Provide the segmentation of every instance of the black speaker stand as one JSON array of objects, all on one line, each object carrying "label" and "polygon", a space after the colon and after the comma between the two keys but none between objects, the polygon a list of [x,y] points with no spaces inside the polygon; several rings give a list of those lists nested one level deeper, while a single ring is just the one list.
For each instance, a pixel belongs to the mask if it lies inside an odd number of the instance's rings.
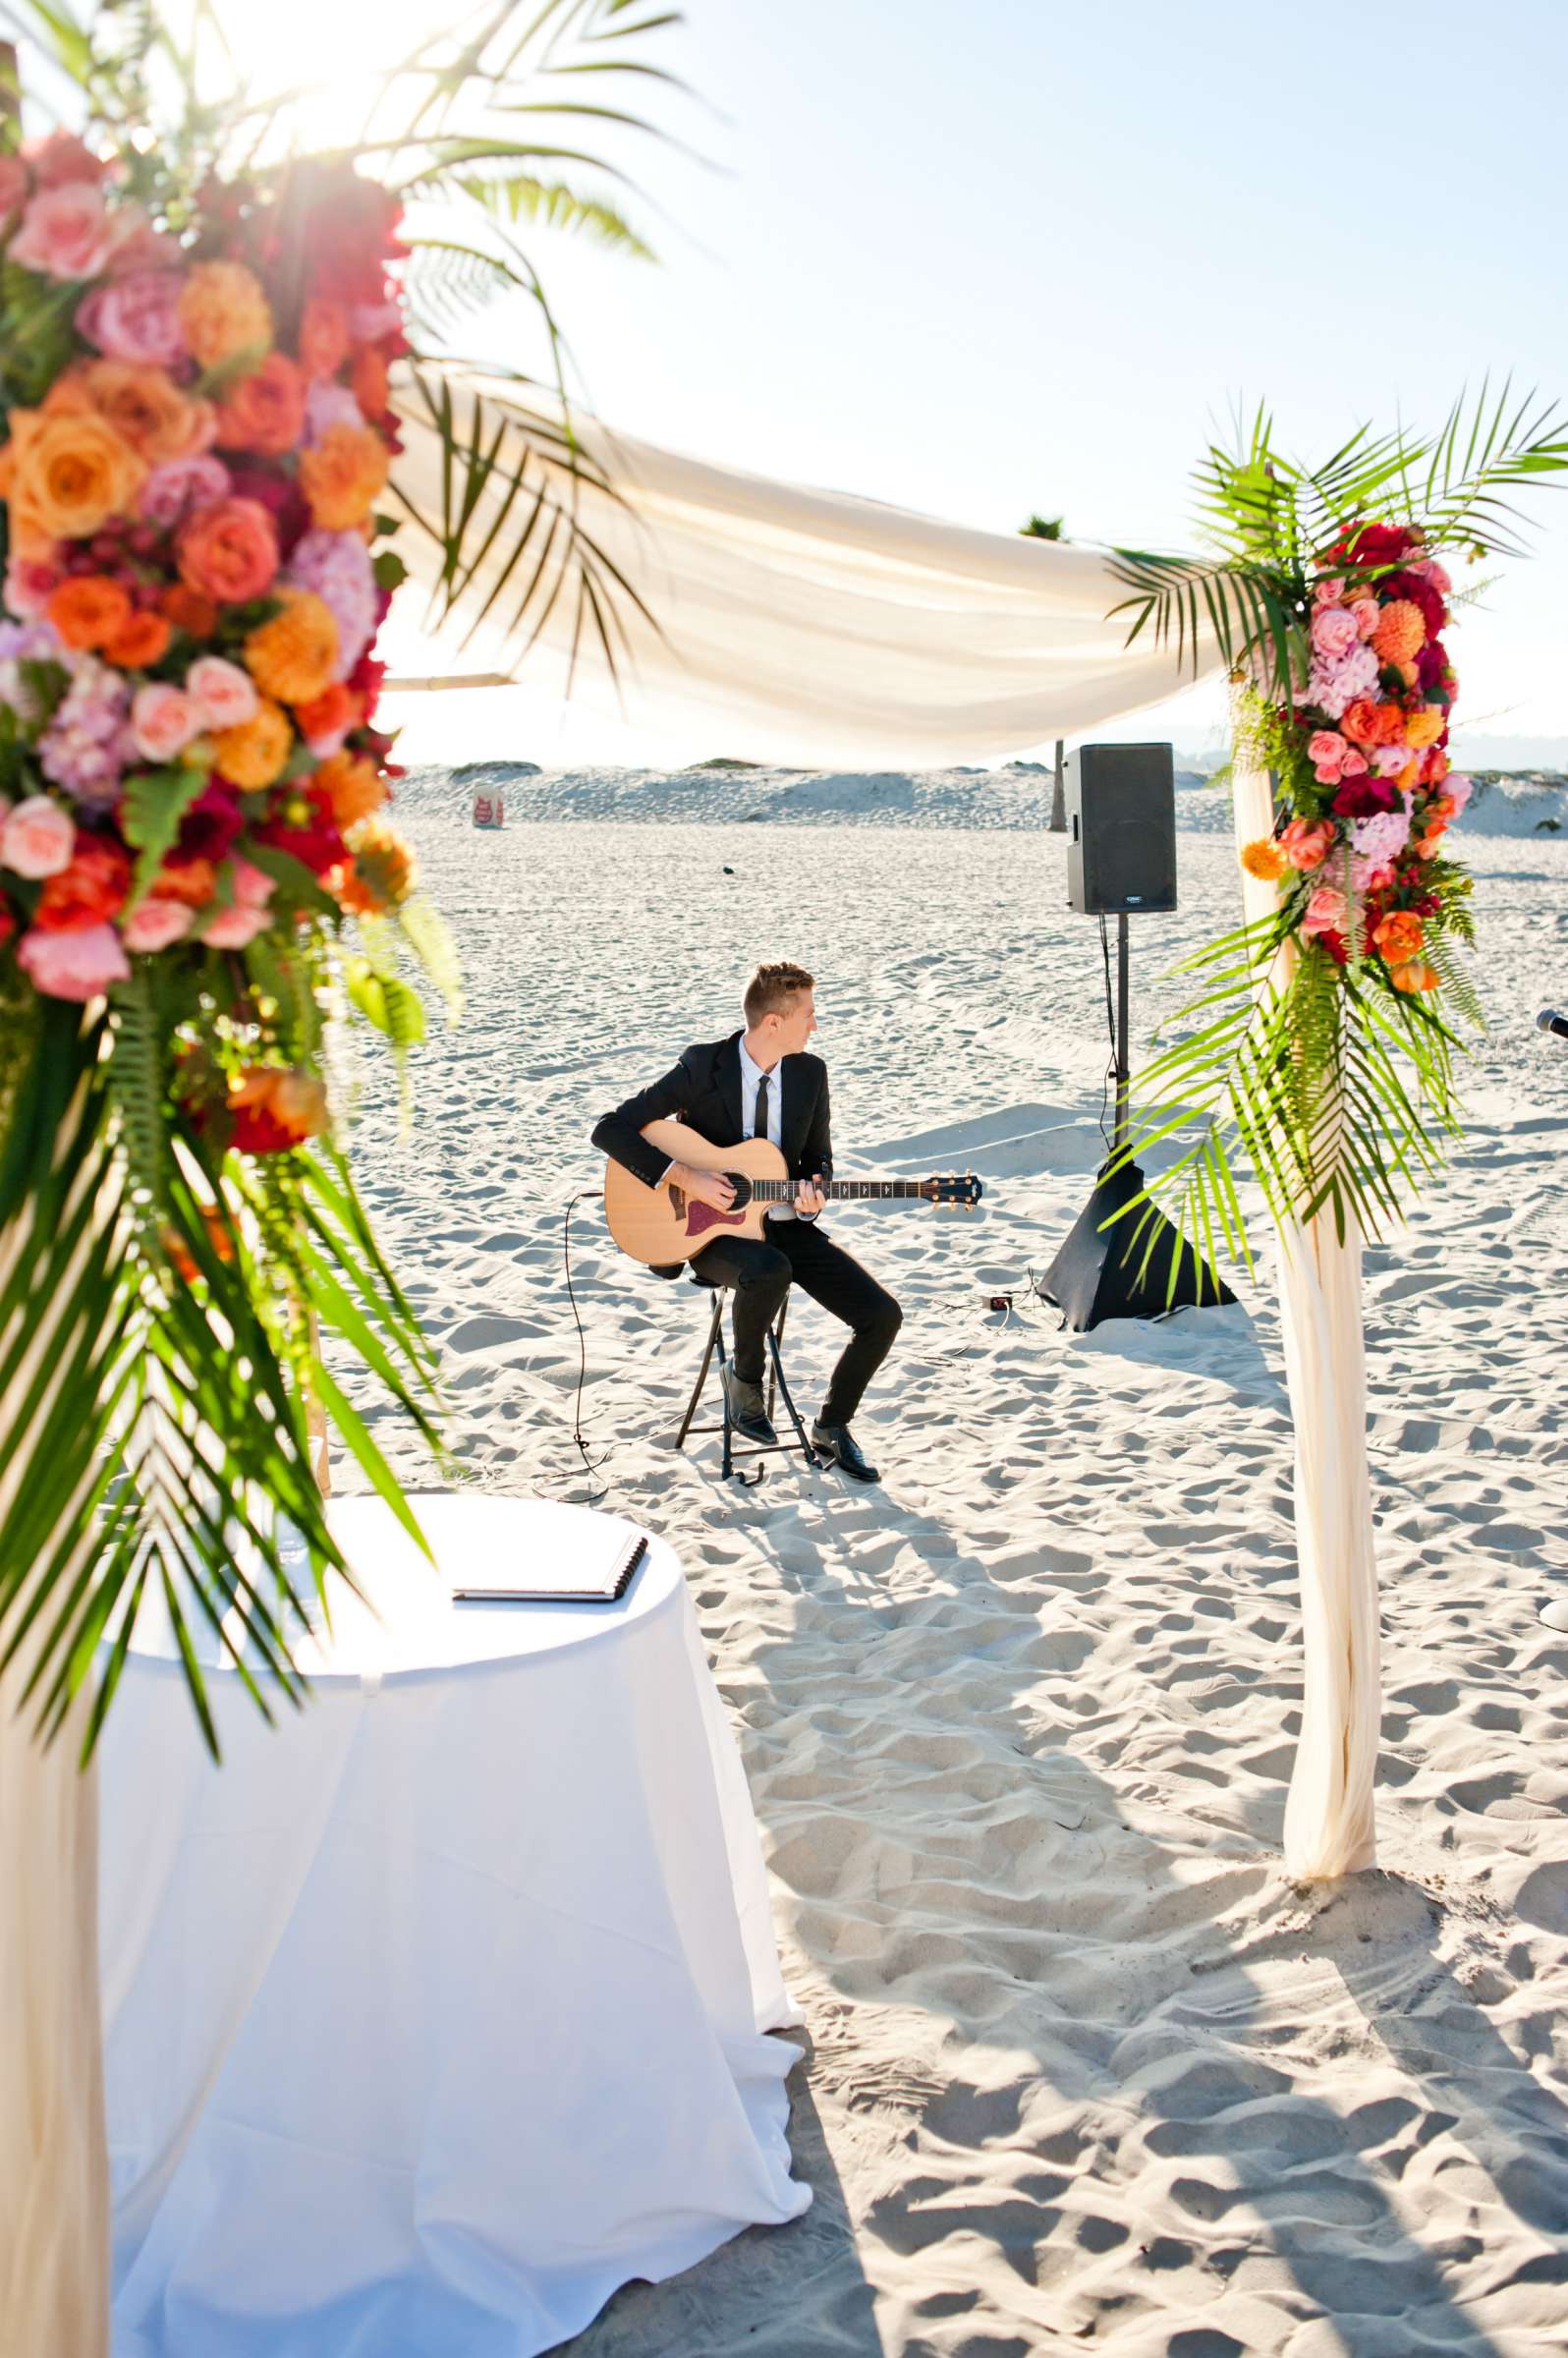
[{"label": "black speaker stand", "polygon": [[1092,1195],[1046,1271],[1042,1290],[1062,1311],[1066,1326],[1084,1332],[1112,1317],[1153,1318],[1179,1308],[1214,1306],[1234,1302],[1235,1296],[1180,1237],[1169,1221],[1149,1204],[1134,1213],[1125,1209],[1142,1194],[1147,1182],[1138,1164],[1122,1160],[1130,1144],[1130,949],[1128,913],[1117,916],[1117,974],[1114,1059],[1116,1103],[1113,1153],[1099,1171]]}]

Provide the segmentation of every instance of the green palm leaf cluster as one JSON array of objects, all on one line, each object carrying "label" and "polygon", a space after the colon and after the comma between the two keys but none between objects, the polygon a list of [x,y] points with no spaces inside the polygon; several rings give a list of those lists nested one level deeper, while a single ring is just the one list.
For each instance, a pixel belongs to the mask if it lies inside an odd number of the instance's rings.
[{"label": "green palm leaf cluster", "polygon": [[[1251,1261],[1241,1191],[1253,1180],[1281,1230],[1330,1212],[1338,1233],[1386,1234],[1439,1168],[1461,1122],[1454,1077],[1462,1025],[1480,1027],[1481,1007],[1461,952],[1474,937],[1466,871],[1444,856],[1423,866],[1425,952],[1438,988],[1405,991],[1360,924],[1348,849],[1317,871],[1284,873],[1276,911],[1207,946],[1180,969],[1199,985],[1170,1028],[1176,1035],[1140,1077],[1140,1105],[1123,1165],[1160,1150],[1168,1167],[1131,1203],[1128,1251],[1147,1268],[1164,1235],[1155,1208],[1170,1211],[1169,1283],[1174,1294],[1183,1240],[1212,1259],[1225,1250]],[[1272,779],[1276,830],[1328,817],[1333,806],[1307,754],[1315,589],[1325,565],[1357,591],[1372,592],[1406,561],[1362,557],[1358,534],[1369,522],[1416,530],[1423,556],[1479,559],[1523,548],[1522,489],[1560,484],[1568,465],[1568,422],[1556,407],[1484,386],[1428,435],[1360,429],[1318,466],[1285,456],[1265,411],[1239,426],[1232,448],[1210,447],[1195,477],[1204,556],[1114,551],[1130,642],[1146,634],[1196,676],[1220,657],[1237,689],[1239,751]],[[1352,914],[1338,956],[1301,928],[1309,897],[1319,883],[1344,888]]]}]

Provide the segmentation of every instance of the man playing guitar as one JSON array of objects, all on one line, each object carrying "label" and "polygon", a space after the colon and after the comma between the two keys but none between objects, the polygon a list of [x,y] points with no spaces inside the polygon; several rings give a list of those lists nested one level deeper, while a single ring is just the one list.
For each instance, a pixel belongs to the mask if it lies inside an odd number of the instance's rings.
[{"label": "man playing guitar", "polygon": [[680,1118],[714,1148],[764,1137],[782,1151],[796,1189],[793,1204],[771,1206],[766,1220],[769,1242],[729,1234],[714,1236],[700,1255],[703,1277],[734,1288],[734,1353],[724,1375],[729,1411],[736,1430],[751,1440],[774,1441],[761,1393],[765,1334],[793,1281],[852,1329],[811,1434],[813,1447],[858,1482],[878,1481],[850,1429],[868,1384],[892,1346],[903,1317],[895,1299],[815,1224],[832,1168],[827,1067],[806,1047],[816,1027],[812,976],[797,964],[759,966],[744,994],[745,1030],[717,1042],[693,1045],[666,1076],[599,1119],[591,1135],[595,1146],[648,1188],[673,1187],[720,1211],[729,1209],[736,1192],[724,1175],[674,1159],[641,1135],[649,1124]]}]

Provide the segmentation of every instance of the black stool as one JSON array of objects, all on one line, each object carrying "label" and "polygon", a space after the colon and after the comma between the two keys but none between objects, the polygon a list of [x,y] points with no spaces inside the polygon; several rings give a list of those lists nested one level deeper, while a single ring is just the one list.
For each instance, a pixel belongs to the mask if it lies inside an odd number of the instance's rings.
[{"label": "black stool", "polygon": [[[766,1466],[759,1466],[752,1477],[737,1471],[733,1460],[738,1456],[763,1457],[770,1453],[800,1451],[810,1468],[818,1469],[822,1462],[812,1445],[793,1401],[783,1370],[780,1349],[788,1306],[787,1296],[765,1337],[770,1361],[765,1413],[771,1422],[776,1396],[782,1398],[797,1438],[764,1443],[736,1439],[723,1380],[727,1360],[722,1329],[725,1289],[693,1268],[689,1272],[693,1282],[713,1292],[713,1308],[700,1367],[674,1445],[682,1450],[689,1433],[723,1432],[722,1476],[726,1480],[733,1478],[752,1488],[764,1478]],[[716,1349],[719,1366],[722,1425],[694,1426],[694,1420]]]}]

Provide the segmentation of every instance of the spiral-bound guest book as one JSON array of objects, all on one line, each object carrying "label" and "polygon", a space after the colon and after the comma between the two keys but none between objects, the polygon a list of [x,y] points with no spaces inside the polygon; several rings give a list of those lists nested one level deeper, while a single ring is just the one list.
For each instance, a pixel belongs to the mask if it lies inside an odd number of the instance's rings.
[{"label": "spiral-bound guest book", "polygon": [[558,1602],[610,1603],[624,1598],[649,1546],[647,1536],[623,1524],[592,1534],[585,1546],[574,1551],[567,1577],[523,1573],[493,1585],[465,1585],[452,1589],[453,1602]]}]

